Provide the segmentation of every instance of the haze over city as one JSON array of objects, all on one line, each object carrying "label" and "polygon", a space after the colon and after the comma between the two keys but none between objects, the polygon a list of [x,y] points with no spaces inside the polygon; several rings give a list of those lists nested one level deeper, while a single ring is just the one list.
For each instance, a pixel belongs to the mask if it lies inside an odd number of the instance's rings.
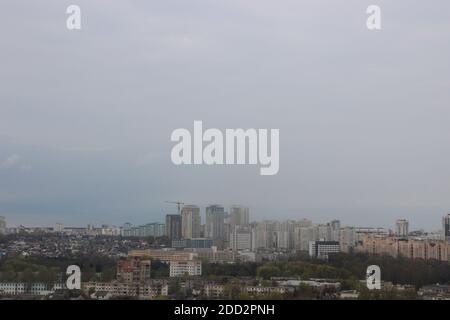
[{"label": "haze over city", "polygon": [[[307,218],[321,223],[335,219],[349,225],[392,227],[396,219],[409,219],[412,229],[441,229],[441,219],[450,209],[450,89],[449,1],[435,0],[432,7],[424,1],[376,1],[383,8],[383,29],[375,33],[368,32],[365,26],[367,1],[229,1],[172,0],[164,1],[76,1],[83,11],[83,29],[70,33],[65,27],[65,9],[72,1],[5,1],[0,12],[0,166],[0,215],[7,218],[8,224],[49,225],[60,222],[66,225],[141,223],[164,221],[165,213],[175,213],[177,208],[163,201],[181,201],[202,207],[214,203],[225,205],[241,204],[250,207],[251,220]],[[170,159],[170,133],[177,128],[191,128],[194,120],[201,120],[208,128],[280,128],[280,170],[276,176],[260,176],[255,166],[174,166]]]}]

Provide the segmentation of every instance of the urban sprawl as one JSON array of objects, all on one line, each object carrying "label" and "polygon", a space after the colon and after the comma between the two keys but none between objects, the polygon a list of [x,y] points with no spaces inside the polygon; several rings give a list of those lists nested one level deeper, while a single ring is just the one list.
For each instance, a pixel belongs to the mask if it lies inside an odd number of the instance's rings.
[{"label": "urban sprawl", "polygon": [[[200,206],[178,204],[178,214],[166,214],[165,223],[151,223],[137,226],[127,223],[121,226],[103,226],[71,227],[58,223],[51,227],[8,226],[6,217],[0,217],[0,299],[248,299],[252,298],[293,299],[450,299],[450,219],[450,214],[442,218],[442,230],[428,233],[422,230],[410,231],[408,221],[404,219],[395,220],[394,230],[369,227],[343,226],[338,219],[319,225],[308,219],[281,221],[270,220],[251,222],[249,208],[242,206],[232,206],[226,210],[222,205],[212,205],[205,208],[205,220],[202,224]],[[365,288],[365,268],[370,264],[380,264],[382,276],[382,289],[375,292]],[[82,274],[81,290],[67,290],[65,280],[65,267],[74,263],[80,266]]]}]

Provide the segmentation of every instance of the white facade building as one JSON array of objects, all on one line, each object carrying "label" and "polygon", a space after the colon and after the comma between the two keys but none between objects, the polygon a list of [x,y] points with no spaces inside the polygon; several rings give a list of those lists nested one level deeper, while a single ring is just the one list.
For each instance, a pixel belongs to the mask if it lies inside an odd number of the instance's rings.
[{"label": "white facade building", "polygon": [[197,260],[190,260],[188,261],[171,261],[170,264],[170,277],[195,276],[201,276],[202,272],[202,266],[201,261]]},{"label": "white facade building", "polygon": [[44,296],[49,295],[53,293],[57,290],[66,289],[65,285],[61,283],[54,284],[52,287],[44,283],[36,283],[28,284],[20,282],[0,282],[0,295],[25,295]]},{"label": "white facade building", "polygon": [[287,250],[294,249],[294,229],[295,231],[296,222],[294,221],[283,221],[285,222],[278,223],[277,226],[276,234],[277,238],[277,248]]},{"label": "white facade building", "polygon": [[276,226],[277,222],[273,221],[263,221],[261,222],[257,222],[252,230],[252,250],[255,251],[259,249],[272,249],[277,247]]},{"label": "white facade building", "polygon": [[245,250],[251,250],[252,246],[252,232],[251,228],[243,226],[235,226],[235,227],[231,234],[230,239],[230,247],[231,249],[236,251]]},{"label": "white facade building", "polygon": [[187,205],[182,208],[181,213],[181,234],[182,238],[188,239],[195,238],[200,238],[200,227],[201,221],[200,212],[200,208],[194,205]]}]

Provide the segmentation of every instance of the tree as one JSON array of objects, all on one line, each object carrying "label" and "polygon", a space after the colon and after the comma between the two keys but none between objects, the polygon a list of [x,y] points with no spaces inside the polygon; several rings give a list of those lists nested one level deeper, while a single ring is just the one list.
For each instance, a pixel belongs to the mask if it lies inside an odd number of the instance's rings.
[{"label": "tree", "polygon": [[281,276],[281,271],[278,267],[271,265],[266,265],[259,267],[257,270],[257,276],[264,279],[270,279],[271,277],[280,276]]},{"label": "tree", "polygon": [[296,297],[300,299],[309,300],[317,298],[317,294],[315,293],[313,288],[311,286],[304,284],[302,284],[297,288],[296,293]]},{"label": "tree", "polygon": [[226,284],[224,290],[224,295],[226,299],[234,300],[239,299],[239,296],[241,292],[241,287],[239,282],[237,281],[233,281]]}]

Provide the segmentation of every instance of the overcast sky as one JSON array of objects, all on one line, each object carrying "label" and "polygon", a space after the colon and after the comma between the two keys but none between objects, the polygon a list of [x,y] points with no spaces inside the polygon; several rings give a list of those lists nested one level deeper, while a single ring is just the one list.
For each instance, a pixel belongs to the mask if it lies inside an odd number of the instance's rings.
[{"label": "overcast sky", "polygon": [[[443,215],[450,211],[450,2],[446,0],[423,1],[297,0],[127,0],[119,1],[101,0],[41,1],[2,0],[0,15],[0,214],[6,216],[8,224],[45,225],[61,222],[68,225],[140,223],[163,221],[165,213],[175,213],[176,206],[165,204],[164,200],[178,200],[203,206],[211,203],[248,205],[252,220],[309,218],[319,223],[338,218],[343,224],[393,227],[396,218],[409,218],[411,228],[439,229]],[[274,176],[259,176],[259,166],[174,166],[170,159],[170,135],[175,128],[193,128],[193,120],[202,120],[206,128],[280,128],[280,172]],[[382,8],[382,30],[374,32],[366,29],[366,7],[376,3]],[[66,30],[66,7],[76,3],[82,8],[82,31]]]}]

